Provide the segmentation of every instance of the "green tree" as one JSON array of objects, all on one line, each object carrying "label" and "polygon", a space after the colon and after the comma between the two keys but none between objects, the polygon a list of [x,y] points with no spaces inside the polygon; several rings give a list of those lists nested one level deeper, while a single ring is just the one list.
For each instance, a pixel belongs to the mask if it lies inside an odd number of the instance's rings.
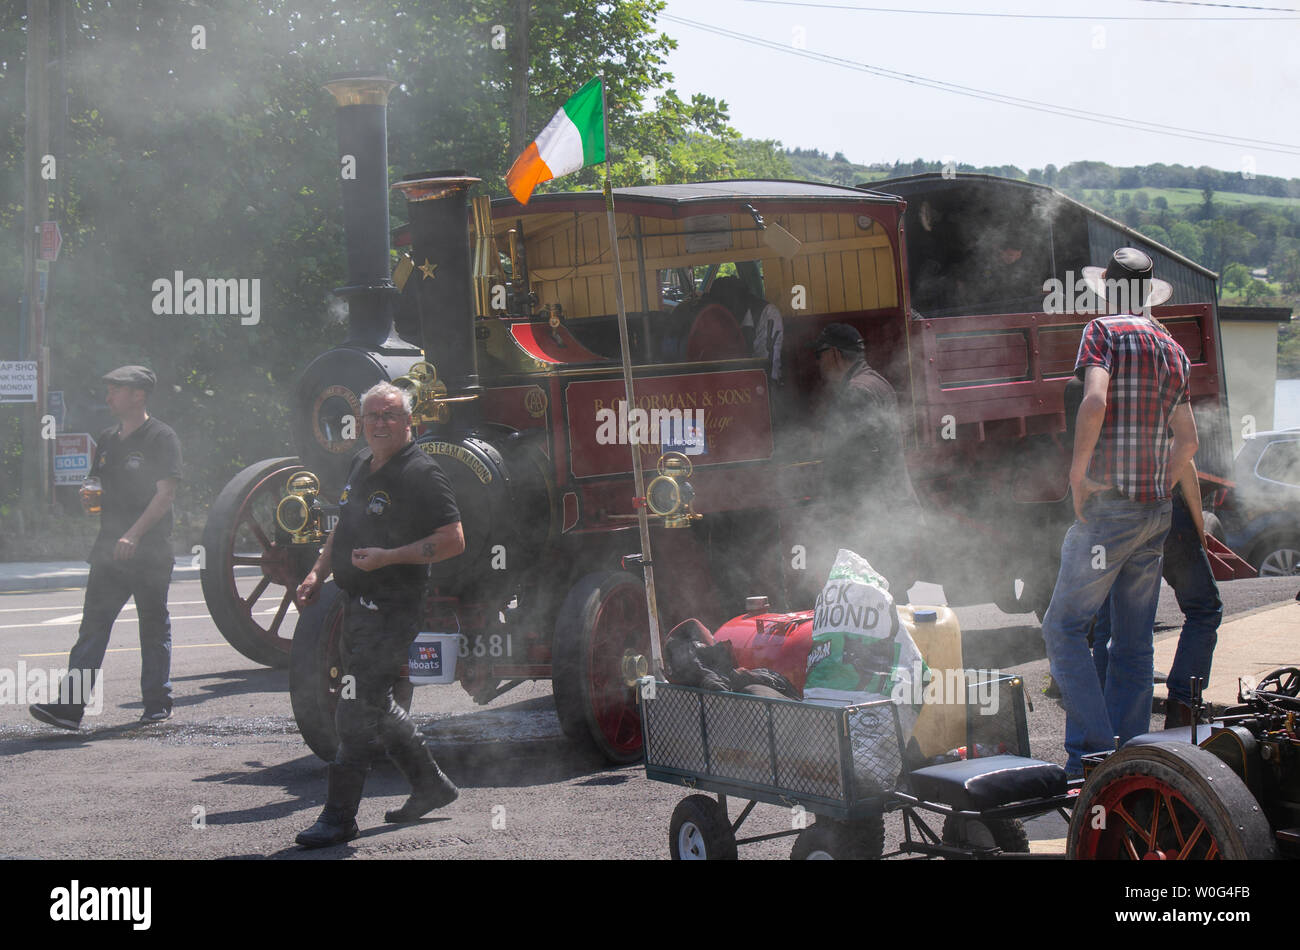
[{"label": "green tree", "polygon": [[1240,294],[1252,280],[1250,268],[1243,264],[1234,262],[1229,264],[1224,270],[1220,277],[1220,282],[1224,290]]},{"label": "green tree", "polygon": [[1138,228],[1139,232],[1150,238],[1163,246],[1173,248],[1172,240],[1166,229],[1155,224],[1147,224]]},{"label": "green tree", "polygon": [[1269,296],[1271,291],[1267,283],[1258,279],[1251,279],[1245,287],[1244,298],[1245,306],[1254,306]]},{"label": "green tree", "polygon": [[1200,262],[1212,270],[1221,271],[1233,260],[1249,260],[1256,239],[1250,232],[1233,222],[1221,218],[1210,221],[1201,222],[1198,227],[1201,232],[1203,245],[1203,256]]},{"label": "green tree", "polygon": [[1204,252],[1201,234],[1195,226],[1184,221],[1176,221],[1168,230],[1170,241],[1169,246],[1186,257],[1199,263],[1203,263],[1202,259]]},{"label": "green tree", "polygon": [[1300,242],[1291,239],[1287,245],[1279,248],[1270,265],[1270,273],[1281,283],[1283,291],[1290,294],[1300,294]]},{"label": "green tree", "polygon": [[[55,386],[82,408],[99,402],[97,376],[114,365],[145,362],[158,370],[161,382],[150,407],[182,434],[189,472],[178,507],[202,510],[233,472],[256,459],[287,454],[292,387],[308,361],[342,339],[341,304],[331,291],[345,277],[333,101],[320,84],[339,72],[382,70],[402,83],[389,97],[389,155],[394,175],[435,168],[466,168],[483,179],[482,190],[504,195],[504,172],[515,157],[508,148],[510,56],[493,41],[513,22],[514,0],[349,0],[347,4],[227,0],[169,4],[153,0],[78,0],[68,36],[69,138],[58,168],[66,206],[49,330]],[[534,3],[529,39],[529,137],[590,75],[604,71],[609,105],[611,155],[616,183],[639,181],[642,156],[655,157],[659,181],[781,171],[771,143],[743,143],[728,123],[726,104],[705,96],[678,97],[665,63],[675,41],[653,27],[661,0],[577,0],[562,5]],[[25,3],[0,6],[0,218],[9,234],[21,216]],[[179,270],[189,277],[258,278],[261,288],[261,321],[245,327],[237,317],[154,315],[152,283]],[[15,299],[22,254],[16,242],[0,260],[0,292]],[[589,169],[553,187],[595,186],[601,173]],[[194,49],[192,27],[205,26],[206,49]],[[394,224],[404,218],[404,202],[393,198]]]}]

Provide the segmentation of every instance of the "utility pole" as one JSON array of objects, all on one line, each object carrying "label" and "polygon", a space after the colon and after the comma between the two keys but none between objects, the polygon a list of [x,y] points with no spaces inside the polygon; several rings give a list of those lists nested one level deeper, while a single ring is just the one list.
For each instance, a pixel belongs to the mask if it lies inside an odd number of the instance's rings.
[{"label": "utility pole", "polygon": [[38,372],[37,401],[22,418],[22,494],[28,502],[42,503],[49,499],[51,442],[42,438],[41,416],[45,413],[49,349],[46,345],[44,303],[40,298],[36,267],[39,225],[49,217],[48,188],[42,173],[43,158],[49,154],[49,82],[47,73],[49,50],[49,0],[28,0],[28,36],[25,83],[26,102],[25,139],[25,185],[24,208],[25,221],[24,264],[26,313],[26,359],[36,360]]},{"label": "utility pole", "polygon": [[511,67],[511,100],[510,155],[511,159],[522,153],[529,143],[527,121],[528,78],[529,66],[529,48],[528,39],[530,7],[530,0],[515,0],[514,42],[512,46]]}]

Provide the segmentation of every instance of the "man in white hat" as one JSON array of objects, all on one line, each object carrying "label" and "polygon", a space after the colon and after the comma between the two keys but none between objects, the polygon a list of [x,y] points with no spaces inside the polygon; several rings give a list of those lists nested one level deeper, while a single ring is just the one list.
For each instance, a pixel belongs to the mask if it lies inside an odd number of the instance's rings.
[{"label": "man in white hat", "polygon": [[[1060,573],[1042,626],[1052,674],[1060,689],[1067,714],[1067,774],[1082,775],[1081,755],[1108,750],[1149,729],[1152,694],[1153,647],[1152,632],[1159,590],[1163,544],[1170,525],[1170,491],[1199,446],[1189,399],[1190,364],[1181,347],[1146,313],[1173,293],[1169,283],[1154,279],[1151,257],[1136,248],[1119,248],[1106,268],[1084,268],[1084,279],[1105,304],[1107,315],[1092,320],[1083,332],[1075,370],[1083,376],[1084,391],[1077,415],[1070,481],[1076,518],[1063,543]],[[1109,594],[1113,604],[1110,659],[1104,691],[1086,643],[1090,623]]]}]

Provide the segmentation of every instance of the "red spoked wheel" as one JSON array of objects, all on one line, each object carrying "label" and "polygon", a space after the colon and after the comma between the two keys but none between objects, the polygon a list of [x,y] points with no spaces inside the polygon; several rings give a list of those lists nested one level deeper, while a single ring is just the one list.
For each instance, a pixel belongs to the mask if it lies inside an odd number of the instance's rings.
[{"label": "red spoked wheel", "polygon": [[[316,557],[315,547],[291,545],[275,522],[275,508],[283,496],[287,479],[304,468],[296,457],[263,460],[244,469],[227,484],[214,503],[204,529],[201,580],[206,605],[220,632],[237,651],[255,662],[275,667],[287,666],[291,641],[284,623],[293,611],[294,592]],[[259,571],[235,570],[252,567]]]},{"label": "red spoked wheel", "polygon": [[1073,809],[1067,848],[1069,857],[1088,860],[1250,860],[1276,857],[1274,835],[1257,801],[1242,781],[1220,758],[1188,742],[1160,742],[1126,747],[1110,757],[1090,775]]},{"label": "red spoked wheel", "polygon": [[558,613],[553,650],[553,690],[558,714],[565,733],[572,738],[589,738],[600,753],[613,763],[625,764],[639,760],[642,754],[642,732],[634,689],[624,681],[624,657],[631,655],[649,656],[649,628],[644,582],[626,572],[603,572],[586,575],[571,589]]}]

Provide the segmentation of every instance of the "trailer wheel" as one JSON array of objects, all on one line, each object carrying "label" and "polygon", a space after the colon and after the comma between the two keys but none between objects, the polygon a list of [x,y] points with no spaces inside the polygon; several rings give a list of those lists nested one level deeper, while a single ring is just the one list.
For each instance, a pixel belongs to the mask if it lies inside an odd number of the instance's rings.
[{"label": "trailer wheel", "polygon": [[621,572],[602,572],[585,575],[569,592],[558,612],[552,657],[553,690],[558,717],[566,734],[572,738],[587,737],[609,762],[623,764],[639,761],[642,754],[642,733],[634,689],[624,682],[623,661],[626,654],[649,655],[649,630],[644,583],[632,574]]},{"label": "trailer wheel", "polygon": [[1008,853],[1030,853],[1030,848],[1027,833],[1020,819],[967,819],[957,815],[949,815],[945,820],[941,836],[942,844],[969,850],[989,850],[996,849]]},{"label": "trailer wheel", "polygon": [[792,860],[878,860],[882,857],[884,848],[884,826],[883,815],[854,821],[840,821],[819,816],[814,824],[802,830],[797,837],[790,856]]},{"label": "trailer wheel", "polygon": [[738,856],[736,839],[725,811],[719,802],[706,795],[696,794],[683,799],[674,810],[670,824],[669,835],[670,854],[673,860],[736,860]]},{"label": "trailer wheel", "polygon": [[[288,665],[291,638],[280,634],[296,588],[310,568],[317,552],[302,546],[295,547],[278,540],[274,513],[289,476],[304,469],[297,457],[261,460],[240,472],[223,488],[213,505],[204,529],[201,580],[205,603],[220,633],[237,651],[257,663],[279,668]],[[261,576],[235,577],[235,566],[253,566],[261,569]],[[274,586],[274,598],[261,599],[266,590]]]},{"label": "trailer wheel", "polygon": [[1274,835],[1258,803],[1237,774],[1216,756],[1188,742],[1160,742],[1147,745],[1129,746],[1113,754],[1089,776],[1074,807],[1069,832],[1067,852],[1071,858],[1089,860],[1246,860],[1276,857]]},{"label": "trailer wheel", "polygon": [[[293,637],[289,661],[289,682],[291,706],[301,735],[312,751],[326,763],[334,760],[338,745],[335,715],[343,678],[340,646],[344,615],[345,595],[332,581],[326,581],[316,602],[302,611]],[[394,699],[409,713],[414,686],[403,677],[394,689]]]}]

